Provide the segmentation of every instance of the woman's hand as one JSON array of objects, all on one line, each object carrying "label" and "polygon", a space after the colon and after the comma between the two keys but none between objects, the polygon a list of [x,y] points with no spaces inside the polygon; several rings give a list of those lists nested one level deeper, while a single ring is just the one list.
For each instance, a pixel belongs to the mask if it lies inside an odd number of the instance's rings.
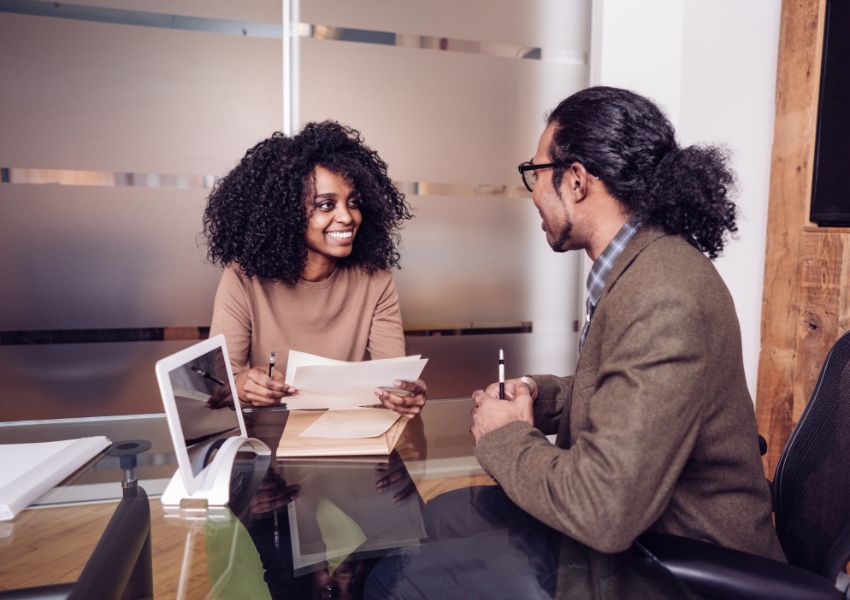
[{"label": "woman's hand", "polygon": [[400,502],[416,492],[416,487],[409,473],[403,460],[399,454],[394,451],[389,456],[386,462],[377,463],[375,469],[378,475],[375,485],[376,491],[380,492],[392,486],[397,488],[393,496],[394,503]]},{"label": "woman's hand", "polygon": [[254,406],[266,406],[279,404],[283,397],[297,394],[297,389],[287,384],[282,373],[276,369],[272,369],[272,377],[268,376],[267,371],[261,367],[254,367],[248,370],[240,372],[236,379],[237,392],[241,400]]},{"label": "woman's hand", "polygon": [[266,475],[249,503],[250,515],[255,516],[269,513],[283,507],[297,498],[300,492],[300,485],[287,485],[286,481],[275,471],[270,470]]},{"label": "woman's hand", "polygon": [[[420,413],[426,401],[427,393],[427,386],[423,380],[420,379],[414,382],[408,381],[393,381],[396,388],[392,391],[385,388],[377,388],[374,393],[385,407],[395,411],[407,418],[411,419]],[[403,393],[396,393],[396,389]]]}]

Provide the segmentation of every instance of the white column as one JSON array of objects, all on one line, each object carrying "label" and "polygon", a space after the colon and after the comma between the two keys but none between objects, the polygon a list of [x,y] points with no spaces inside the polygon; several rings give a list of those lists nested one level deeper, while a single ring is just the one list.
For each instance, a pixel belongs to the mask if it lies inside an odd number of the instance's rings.
[{"label": "white column", "polygon": [[676,128],[680,144],[704,143],[723,144],[733,152],[732,163],[740,181],[738,232],[716,264],[734,299],[742,329],[745,368],[751,394],[755,393],[760,339],[760,320],[773,123],[776,67],[781,0],[597,0],[593,1],[591,52],[591,84],[623,87],[649,97],[660,105]]}]

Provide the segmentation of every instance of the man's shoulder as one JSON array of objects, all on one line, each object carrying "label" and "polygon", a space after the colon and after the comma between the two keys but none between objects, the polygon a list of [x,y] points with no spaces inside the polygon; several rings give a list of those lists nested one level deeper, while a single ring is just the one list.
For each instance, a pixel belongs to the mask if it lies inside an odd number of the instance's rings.
[{"label": "man's shoulder", "polygon": [[697,282],[704,283],[709,280],[721,282],[718,272],[709,258],[679,235],[666,234],[656,237],[638,252],[629,266],[625,269],[623,274],[649,282],[665,285],[687,284]]},{"label": "man's shoulder", "polygon": [[[639,254],[658,259],[662,258],[666,260],[677,260],[684,263],[712,264],[709,258],[689,242],[681,235],[665,233],[653,227],[648,227],[649,241]],[[639,239],[637,235],[634,237]]]},{"label": "man's shoulder", "polygon": [[[686,304],[701,305],[705,302],[723,305],[730,297],[726,286],[710,259],[679,235],[656,234],[647,242],[645,237],[639,249],[627,258],[628,262],[618,273],[616,280],[610,282],[610,295],[632,305],[643,301],[653,303],[663,299],[670,300],[675,299]],[[639,244],[641,239],[635,236]]]},{"label": "man's shoulder", "polygon": [[[623,265],[615,281],[611,281],[592,318],[601,322],[597,330],[597,338],[603,331],[605,340],[616,342],[628,334],[638,353],[657,333],[662,333],[668,345],[676,340],[699,339],[705,335],[740,345],[734,302],[724,282],[709,259],[679,235],[659,235],[643,246],[639,252],[633,252],[627,265]],[[583,356],[592,344],[593,326],[591,327]],[[601,345],[596,348],[604,355]]]}]

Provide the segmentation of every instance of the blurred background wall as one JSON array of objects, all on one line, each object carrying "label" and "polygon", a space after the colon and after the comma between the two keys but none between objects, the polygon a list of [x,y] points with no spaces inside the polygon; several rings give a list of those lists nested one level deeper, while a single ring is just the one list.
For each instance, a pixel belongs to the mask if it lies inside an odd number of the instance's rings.
[{"label": "blurred background wall", "polygon": [[[209,1],[80,0],[72,4],[25,0],[7,0],[0,4],[0,272],[0,421],[160,412],[153,362],[205,336],[219,271],[205,263],[200,233],[204,199],[216,178],[227,172],[253,143],[284,127],[295,129],[307,121],[333,118],[356,127],[389,164],[390,175],[407,194],[417,216],[403,231],[402,268],[397,275],[409,351],[431,358],[425,374],[434,397],[462,396],[494,379],[497,348],[505,347],[509,376],[531,371],[570,372],[575,362],[579,291],[579,256],[552,254],[539,228],[539,219],[515,168],[533,155],[546,111],[564,97],[588,85],[591,0],[442,0],[424,3],[411,0]],[[283,35],[284,16],[293,17],[290,40]]]},{"label": "blurred background wall", "polygon": [[537,214],[514,168],[533,154],[545,114],[562,98],[592,83],[628,87],[661,103],[686,144],[704,140],[728,145],[740,182],[741,229],[717,264],[731,290],[741,319],[746,370],[751,391],[756,387],[780,0],[434,0],[426,3],[413,0],[78,0],[72,4],[27,0],[0,2],[0,332],[0,421],[156,412],[162,410],[152,371],[155,360],[205,337],[219,271],[205,263],[200,217],[210,185],[235,164],[247,148],[276,129],[295,129],[308,120],[334,118],[356,127],[389,164],[390,174],[406,193],[418,216],[403,231],[402,268],[397,274],[409,351],[430,357],[426,373],[434,397],[464,396],[493,379],[496,348],[506,348],[509,376],[529,372],[571,373],[576,359],[576,323],[580,320],[588,261],[578,254],[556,255],[546,246]]}]

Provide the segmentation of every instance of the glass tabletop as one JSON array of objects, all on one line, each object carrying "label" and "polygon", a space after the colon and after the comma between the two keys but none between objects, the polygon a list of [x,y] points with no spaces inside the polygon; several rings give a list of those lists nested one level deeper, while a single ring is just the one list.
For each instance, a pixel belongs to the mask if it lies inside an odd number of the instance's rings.
[{"label": "glass tabletop", "polygon": [[[259,461],[251,458],[237,459],[231,482],[231,508],[222,509],[166,509],[155,497],[162,493],[177,466],[164,415],[0,426],[0,443],[17,443],[105,435],[113,441],[142,438],[151,441],[151,450],[139,456],[137,478],[151,498],[154,587],[157,597],[233,597],[233,585],[251,597],[358,597],[367,574],[381,558],[396,549],[418,544],[426,535],[423,508],[428,501],[447,491],[492,483],[474,458],[474,442],[468,430],[471,400],[431,400],[421,415],[410,422],[390,456]],[[121,495],[121,469],[116,458],[104,454],[81,469],[11,521],[0,524],[0,590],[75,581]],[[259,411],[246,414],[248,433],[276,449],[288,417],[286,411]]]}]

